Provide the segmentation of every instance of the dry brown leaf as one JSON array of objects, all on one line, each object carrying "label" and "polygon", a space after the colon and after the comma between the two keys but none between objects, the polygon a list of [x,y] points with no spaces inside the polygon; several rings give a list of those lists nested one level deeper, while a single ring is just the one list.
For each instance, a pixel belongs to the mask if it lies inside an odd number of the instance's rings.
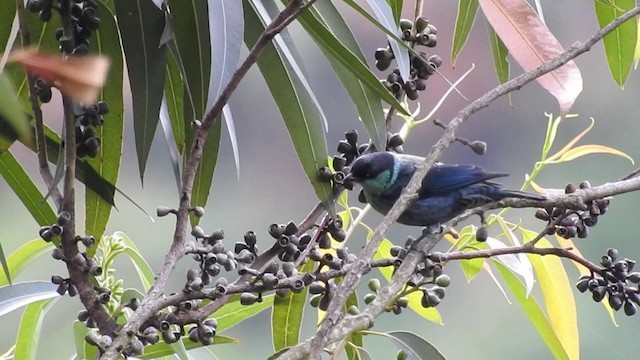
[{"label": "dry brown leaf", "polygon": [[8,58],[8,62],[16,62],[22,65],[29,73],[40,77],[51,85],[57,88],[63,93],[82,103],[87,104],[95,103],[97,99],[99,92],[105,83],[110,63],[109,59],[102,56],[64,57],[56,55],[40,53],[33,49],[13,51]]},{"label": "dry brown leaf", "polygon": [[[536,68],[541,64],[561,54],[565,50],[525,0],[478,0],[488,21],[504,43],[513,57],[526,72]],[[575,62],[571,61],[561,67],[538,78],[538,82],[557,99],[562,115],[567,113],[582,90],[583,84],[580,72]]]}]

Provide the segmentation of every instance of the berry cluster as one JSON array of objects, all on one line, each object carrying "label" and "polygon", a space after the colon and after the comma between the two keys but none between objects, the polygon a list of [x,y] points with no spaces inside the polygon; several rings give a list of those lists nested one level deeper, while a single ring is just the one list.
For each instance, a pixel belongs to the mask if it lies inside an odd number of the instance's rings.
[{"label": "berry cluster", "polygon": [[[431,75],[435,73],[437,68],[442,65],[442,59],[437,55],[429,55],[421,51],[418,56],[410,52],[410,79],[402,79],[399,69],[393,69],[384,82],[385,86],[398,98],[405,94],[411,100],[418,100],[419,92],[426,89],[426,81]],[[423,17],[419,17],[415,22],[403,18],[400,22],[400,27],[402,31],[402,40],[413,48],[417,45],[428,47],[435,47],[437,44],[437,28],[429,23],[427,19]],[[387,70],[395,57],[390,45],[386,48],[380,48],[375,51],[376,67],[381,71]]]},{"label": "berry cluster", "polygon": [[576,285],[580,292],[590,291],[595,302],[601,302],[607,295],[609,304],[613,309],[617,311],[623,308],[626,315],[630,316],[636,314],[637,308],[640,304],[640,272],[632,272],[636,261],[628,259],[619,259],[618,253],[617,249],[610,248],[605,255],[603,255],[600,262],[603,268],[603,273],[599,275],[593,273],[590,275],[585,275],[580,278]]},{"label": "berry cluster", "polygon": [[[586,203],[587,210],[576,211],[557,207],[551,207],[544,209],[540,209],[536,212],[535,216],[539,219],[546,221],[550,224],[557,221],[559,223],[549,227],[549,235],[556,233],[558,235],[567,239],[575,237],[582,238],[586,238],[589,234],[589,228],[596,225],[600,216],[606,213],[610,204],[610,198],[591,200]],[[573,184],[568,184],[565,188],[565,194],[574,193],[578,188]],[[580,190],[592,187],[588,181],[583,181],[579,186]]]}]

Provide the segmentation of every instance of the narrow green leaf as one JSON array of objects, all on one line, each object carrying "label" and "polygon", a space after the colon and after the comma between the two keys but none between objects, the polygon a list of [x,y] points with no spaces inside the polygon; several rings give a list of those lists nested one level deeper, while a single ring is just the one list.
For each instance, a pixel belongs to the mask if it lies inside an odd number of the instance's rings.
[{"label": "narrow green leaf", "polygon": [[[36,239],[28,242],[17,249],[7,258],[7,265],[10,273],[15,277],[19,275],[28,265],[40,256],[48,252],[54,248],[54,244],[45,242],[41,239]],[[0,273],[0,287],[9,284],[8,280],[4,273]],[[52,221],[48,224],[54,223]]]},{"label": "narrow green leaf", "polygon": [[272,306],[274,301],[274,295],[273,294],[263,297],[263,302],[257,302],[251,305],[241,305],[239,299],[239,295],[235,295],[221,308],[211,316],[218,320],[218,332],[221,332],[232,327],[249,318]]},{"label": "narrow green leaf", "polygon": [[164,12],[157,7],[152,1],[144,0],[133,0],[129,1],[116,1],[115,6],[128,72],[132,96],[134,130],[138,163],[141,181],[143,181],[146,164],[159,119],[159,114],[165,77],[166,63],[165,53],[166,47],[161,45],[160,41],[165,25],[165,19]]},{"label": "narrow green leaf", "polygon": [[454,68],[459,54],[465,45],[474,23],[477,11],[479,5],[478,0],[459,0],[455,26],[453,37],[453,43],[451,53],[451,63]]},{"label": "narrow green leaf", "polygon": [[437,360],[445,360],[445,358],[439,350],[425,339],[413,333],[405,331],[393,331],[386,334],[393,340],[397,347],[405,352],[410,358],[418,360],[422,359]]},{"label": "narrow green leaf", "polygon": [[492,55],[496,72],[498,79],[501,84],[507,81],[509,77],[510,71],[510,66],[507,57],[509,53],[508,50],[502,41],[489,24],[487,24],[487,31],[492,51]]},{"label": "narrow green leaf", "polygon": [[[335,213],[334,203],[330,201],[332,192],[330,184],[320,181],[316,174],[319,168],[328,165],[328,154],[325,136],[320,117],[309,95],[304,89],[297,78],[274,46],[270,44],[265,49],[258,61],[258,65],[282,115],[294,145],[296,152],[304,170],[313,186],[318,197],[329,212]],[[245,42],[249,47],[253,47],[257,40],[259,35],[264,31],[264,27],[255,11],[252,7],[245,7],[245,21],[246,25]]]},{"label": "narrow green leaf", "polygon": [[16,1],[4,1],[3,4],[3,8],[0,12],[0,48],[3,49],[12,48],[7,46],[9,40],[12,35],[12,27],[14,20],[16,17]]},{"label": "narrow green leaf", "polygon": [[[101,17],[101,23],[99,29],[93,34],[92,49],[111,59],[111,65],[109,75],[109,79],[101,91],[100,97],[102,101],[106,101],[109,107],[109,113],[105,115],[103,125],[96,128],[96,136],[102,141],[96,158],[86,158],[87,164],[92,167],[100,177],[112,184],[116,184],[118,177],[122,153],[124,125],[124,111],[122,87],[123,81],[123,61],[119,34],[113,13],[103,4],[99,2],[98,11]],[[85,194],[85,233],[93,236],[99,240],[103,235],[111,213],[112,205],[92,190],[88,188]],[[88,254],[92,255],[95,247]]]},{"label": "narrow green leaf", "polygon": [[[149,345],[144,348],[144,354],[137,357],[143,359],[154,359],[175,354],[174,350],[170,346],[163,342],[161,342],[153,345]],[[213,345],[226,344],[233,344],[238,345],[241,343],[236,339],[221,335],[216,335],[213,339]],[[203,346],[201,343],[195,343],[188,340],[184,342],[186,350],[189,350],[199,348]]]},{"label": "narrow green leaf", "polygon": [[161,107],[159,117],[162,131],[165,137],[165,141],[169,151],[169,156],[175,179],[178,192],[179,193],[181,186],[181,157],[177,146],[177,142],[174,136],[172,123],[167,103],[167,99],[164,95]]},{"label": "narrow green leaf", "polygon": [[56,222],[56,216],[55,214],[29,176],[15,158],[11,152],[8,151],[0,155],[0,173],[12,190],[18,197],[37,223],[41,226],[50,225]]},{"label": "narrow green leaf", "polygon": [[[388,36],[389,43],[392,49],[397,66],[403,79],[410,79],[410,62],[408,53],[405,49],[401,49],[402,45],[397,41],[399,33],[398,25],[394,18],[392,11],[386,0],[366,0],[378,21],[388,32],[393,34],[396,36]],[[356,4],[351,0],[346,2],[350,4]]]},{"label": "narrow green leaf", "polygon": [[[422,317],[437,324],[442,324],[442,319],[439,311],[435,308],[424,308],[421,304],[422,291],[415,291],[407,295],[409,302],[409,307],[415,312]],[[376,252],[373,258],[376,259],[387,257],[389,256],[390,250],[393,244],[388,239],[383,239]],[[379,267],[378,269],[388,282],[391,280],[393,272],[393,267]]]},{"label": "narrow green leaf", "polygon": [[11,286],[12,279],[11,281],[11,273],[8,264],[1,242],[0,243],[0,262],[2,266],[3,272],[1,273],[5,276]]},{"label": "narrow green leaf", "polygon": [[166,79],[165,84],[164,93],[172,126],[173,134],[178,151],[180,154],[184,154],[185,150],[185,131],[184,108],[185,101],[184,97],[185,93],[180,69],[173,55],[167,55]]},{"label": "narrow green leaf", "polygon": [[540,306],[532,296],[526,296],[524,285],[520,281],[511,271],[499,262],[493,261],[505,281],[511,292],[523,309],[549,349],[553,356],[557,359],[569,359],[569,357]]},{"label": "narrow green leaf", "polygon": [[122,232],[118,231],[111,235],[113,237],[118,237],[126,246],[123,251],[129,256],[136,270],[143,285],[144,290],[147,292],[153,283],[155,275],[153,271],[144,258],[140,253],[134,242],[125,234]]},{"label": "narrow green leaf", "polygon": [[37,351],[38,341],[41,337],[41,332],[40,334],[43,319],[48,310],[54,305],[58,298],[51,298],[34,302],[27,306],[21,319],[16,340],[16,346],[14,355],[16,359],[23,359],[28,360],[37,358],[36,353]]},{"label": "narrow green leaf", "polygon": [[[190,95],[193,106],[183,106],[186,142],[187,149],[191,146],[193,135],[190,124],[195,119],[201,120],[205,114],[209,95],[209,81],[211,74],[211,46],[208,2],[189,2],[173,0],[169,2],[171,10],[174,35],[179,57],[184,68],[185,86],[185,93]],[[221,119],[217,119],[215,125],[211,130],[204,146],[203,155],[194,182],[191,201],[192,206],[203,206],[207,204],[218,156],[221,132]],[[198,224],[199,218],[192,215],[190,219],[192,225]]]},{"label": "narrow green leaf", "polygon": [[[195,177],[192,193],[191,202],[191,206],[205,206],[208,199],[212,184],[219,151],[221,132],[221,120],[219,117],[211,129],[203,150],[202,158]],[[192,225],[195,225],[199,222],[200,218],[191,213],[190,220]]]},{"label": "narrow green leaf", "polygon": [[[276,352],[284,348],[296,345],[299,341],[300,331],[309,287],[305,287],[303,291],[296,293],[289,291],[284,297],[274,296],[271,321],[272,338],[274,349]],[[300,272],[306,272],[312,270],[314,266],[313,262],[307,262],[300,270]]]},{"label": "narrow green leaf", "polygon": [[478,275],[481,270],[484,263],[484,259],[480,258],[476,258],[478,259],[461,260],[460,264],[466,279],[469,282]]},{"label": "narrow green leaf", "polygon": [[377,148],[382,148],[386,142],[386,127],[384,115],[380,100],[387,102],[404,114],[406,111],[399,102],[382,84],[369,68],[363,55],[354,37],[343,18],[331,2],[319,2],[310,11],[302,14],[298,19],[305,29],[327,56],[331,65],[357,109],[360,118]]},{"label": "narrow green leaf", "polygon": [[236,70],[240,57],[240,52],[243,43],[244,29],[243,6],[241,1],[232,1],[216,0],[214,1],[209,1],[209,21],[211,28],[211,48],[213,53],[211,82],[210,84],[209,103],[213,103],[222,92]]},{"label": "narrow green leaf", "polygon": [[40,300],[48,299],[61,296],[56,291],[57,286],[48,281],[34,281],[30,282],[23,282],[14,284],[10,286],[4,286],[0,287],[0,316],[1,316],[20,307],[36,302]]},{"label": "narrow green leaf", "polygon": [[[9,137],[3,134],[7,130],[11,131],[24,142],[31,142],[31,133],[29,129],[29,124],[24,112],[19,102],[16,98],[16,91],[5,73],[0,73],[0,123],[3,123],[0,127],[3,131],[0,136]],[[3,150],[0,146],[0,155]],[[5,127],[11,128],[6,130]]]},{"label": "narrow green leaf", "polygon": [[[633,62],[637,38],[637,29],[636,18],[634,17],[621,25],[604,37],[603,41],[608,64],[609,68],[614,80],[618,86],[623,87]],[[610,0],[613,6],[605,4],[599,1],[595,1],[595,11],[599,26],[603,27],[614,19],[635,6],[635,0]]]}]

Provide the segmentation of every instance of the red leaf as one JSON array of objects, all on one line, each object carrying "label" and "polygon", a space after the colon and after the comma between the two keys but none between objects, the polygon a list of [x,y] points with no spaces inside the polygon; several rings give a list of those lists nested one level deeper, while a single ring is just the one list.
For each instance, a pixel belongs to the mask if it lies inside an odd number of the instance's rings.
[{"label": "red leaf", "polygon": [[[525,0],[478,0],[487,19],[506,46],[513,57],[526,72],[536,68],[541,64],[561,54],[564,50],[558,41]],[[580,72],[576,64],[572,60],[561,67],[538,78],[538,82],[557,99],[562,113],[567,113],[582,90],[583,84]]]}]

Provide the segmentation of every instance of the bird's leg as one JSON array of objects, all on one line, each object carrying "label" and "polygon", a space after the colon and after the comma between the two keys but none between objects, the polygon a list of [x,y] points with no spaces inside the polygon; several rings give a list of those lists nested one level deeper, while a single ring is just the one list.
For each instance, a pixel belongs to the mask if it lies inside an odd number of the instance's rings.
[{"label": "bird's leg", "polygon": [[441,234],[445,233],[447,229],[444,225],[440,224],[436,224],[434,225],[430,225],[423,228],[421,236],[409,245],[408,251],[418,251],[418,252],[422,251],[421,243],[426,237],[437,234]]}]

